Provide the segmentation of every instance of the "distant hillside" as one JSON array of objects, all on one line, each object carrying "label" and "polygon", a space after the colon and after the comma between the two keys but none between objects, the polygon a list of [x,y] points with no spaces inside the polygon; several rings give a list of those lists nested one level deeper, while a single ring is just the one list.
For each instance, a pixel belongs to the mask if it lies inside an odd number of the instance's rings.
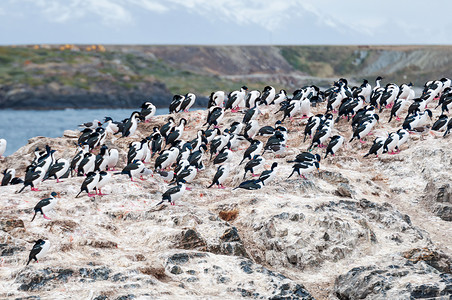
[{"label": "distant hillside", "polygon": [[232,91],[245,84],[252,89],[261,89],[268,84],[291,91],[296,88],[311,83],[327,86],[335,79],[342,77],[350,78],[357,85],[364,77],[371,81],[380,74],[387,81],[399,83],[410,81],[419,86],[428,80],[451,76],[452,62],[452,47],[448,46],[96,46],[77,46],[69,45],[37,46],[0,47],[0,108],[23,108],[108,107],[136,107],[145,100],[153,101],[157,106],[167,106],[173,94],[193,92],[199,96],[199,105],[205,105],[207,96],[214,90]]}]

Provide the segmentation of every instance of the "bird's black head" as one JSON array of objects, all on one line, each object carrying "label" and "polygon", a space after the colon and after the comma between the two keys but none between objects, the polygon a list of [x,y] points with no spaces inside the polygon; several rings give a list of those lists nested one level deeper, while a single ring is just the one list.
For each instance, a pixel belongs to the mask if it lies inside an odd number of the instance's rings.
[{"label": "bird's black head", "polygon": [[364,85],[367,85],[368,84],[368,80],[366,79],[364,79],[363,82]]},{"label": "bird's black head", "polygon": [[112,121],[114,120],[110,117],[105,117],[105,120],[104,118],[105,122]]},{"label": "bird's black head", "polygon": [[59,195],[55,192],[53,192],[52,191],[51,196],[55,198],[56,197]]},{"label": "bird's black head", "polygon": [[248,90],[248,87],[247,86],[243,86],[240,88],[246,91]]},{"label": "bird's black head", "polygon": [[377,81],[384,79],[380,76],[379,75],[376,79],[376,81]]},{"label": "bird's black head", "polygon": [[315,154],[315,155],[317,162],[320,162],[321,158],[322,157],[318,154]]},{"label": "bird's black head", "polygon": [[202,144],[200,147],[200,149],[204,149],[202,150],[207,151],[207,147],[206,144]]},{"label": "bird's black head", "polygon": [[98,173],[102,176],[106,176],[108,173],[106,171],[102,171]]},{"label": "bird's black head", "polygon": [[273,162],[272,167],[271,165],[271,170],[274,170],[278,165],[278,163],[277,162]]},{"label": "bird's black head", "polygon": [[426,108],[425,113],[426,111],[430,119],[432,119],[432,117],[433,115],[431,110],[427,109]]}]

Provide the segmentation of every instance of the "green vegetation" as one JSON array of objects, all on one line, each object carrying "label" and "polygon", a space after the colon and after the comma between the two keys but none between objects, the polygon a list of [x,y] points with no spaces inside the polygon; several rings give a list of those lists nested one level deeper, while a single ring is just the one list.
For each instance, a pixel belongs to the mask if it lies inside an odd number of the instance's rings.
[{"label": "green vegetation", "polygon": [[338,46],[285,46],[280,48],[282,56],[296,69],[312,76],[321,77],[329,77],[350,75],[359,71],[364,66],[368,55],[368,50],[363,53],[356,48],[358,47]]}]

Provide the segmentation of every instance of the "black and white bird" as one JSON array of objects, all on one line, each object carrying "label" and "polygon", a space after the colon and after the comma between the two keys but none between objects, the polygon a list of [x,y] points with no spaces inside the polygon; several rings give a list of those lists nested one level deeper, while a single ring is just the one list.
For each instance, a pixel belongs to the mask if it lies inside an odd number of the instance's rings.
[{"label": "black and white bird", "polygon": [[225,165],[221,165],[218,167],[211,184],[206,188],[209,188],[216,184],[218,188],[222,189],[226,188],[223,185],[224,182],[229,175],[230,171],[230,168],[228,164],[223,164]]},{"label": "black and white bird", "polygon": [[208,130],[213,124],[214,128],[218,128],[220,123],[224,116],[224,108],[222,107],[217,106],[213,106],[209,108],[209,111],[207,117],[206,123],[203,124],[203,126],[208,125],[208,126],[206,130]]},{"label": "black and white bird", "polygon": [[17,192],[20,193],[28,186],[30,186],[32,191],[39,191],[38,187],[39,185],[42,181],[46,173],[45,172],[42,168],[43,167],[38,167],[32,168],[34,167],[29,166],[26,171],[24,181],[24,186]]},{"label": "black and white bird", "polygon": [[283,102],[287,100],[287,94],[286,90],[282,89],[281,89],[279,93],[275,95],[275,97],[272,104],[279,105]]},{"label": "black and white bird", "polygon": [[86,128],[82,130],[80,136],[78,138],[77,145],[81,146],[82,145],[87,142],[92,133],[96,132],[95,131],[95,130],[88,128]]},{"label": "black and white bird", "polygon": [[255,155],[251,160],[246,163],[245,168],[245,172],[243,178],[245,178],[247,173],[250,172],[251,172],[252,176],[260,176],[256,174],[255,175],[254,171],[259,168],[264,166],[265,162],[265,158],[260,155]]},{"label": "black and white bird", "polygon": [[52,192],[49,198],[46,198],[41,200],[35,205],[34,210],[34,214],[32,219],[31,221],[32,223],[34,219],[39,211],[43,217],[48,220],[50,220],[50,219],[46,214],[54,208],[58,201],[59,196],[56,192]]},{"label": "black and white bird", "polygon": [[194,105],[196,99],[196,95],[192,93],[187,93],[185,96],[185,97],[181,104],[180,109],[181,111],[188,112],[190,108]]},{"label": "black and white bird", "polygon": [[129,144],[129,148],[127,154],[127,163],[129,163],[136,159],[141,160],[143,161],[146,157],[148,150],[148,139],[145,138],[140,141],[132,142]]},{"label": "black and white bird", "polygon": [[303,142],[307,141],[306,140],[306,136],[308,136],[312,137],[312,135],[316,133],[318,127],[319,127],[323,120],[323,114],[318,114],[314,116],[312,116],[310,117],[305,127],[304,134],[304,138]]},{"label": "black and white bird", "polygon": [[432,119],[433,114],[432,113],[429,109],[424,110],[426,111],[420,112],[416,111],[415,113],[405,118],[402,128],[407,130],[409,131],[413,131],[414,129],[422,127],[426,125],[428,121],[428,118]]},{"label": "black and white bird", "polygon": [[447,129],[448,117],[445,115],[440,115],[438,118],[438,119],[432,126],[431,130],[433,131],[437,131],[437,132],[441,131],[445,131]]},{"label": "black and white bird", "polygon": [[251,160],[255,155],[257,155],[262,152],[264,146],[262,142],[254,139],[255,140],[251,140],[251,144],[250,145],[245,151],[243,155],[243,158],[239,164],[240,165],[247,159]]},{"label": "black and white bird", "polygon": [[212,92],[210,96],[209,97],[208,108],[215,106],[223,107],[224,105],[224,101],[226,96],[224,91],[215,91],[217,92]]},{"label": "black and white bird", "polygon": [[226,130],[223,133],[223,134],[215,136],[215,138],[211,141],[210,148],[210,159],[212,159],[213,155],[218,153],[229,143],[231,136],[229,133],[228,129],[224,129]]},{"label": "black and white bird", "polygon": [[248,89],[246,86],[242,86],[240,90],[231,92],[228,96],[228,99],[225,106],[225,110],[229,109],[233,112],[237,112],[240,108],[240,107],[244,107],[246,93]]},{"label": "black and white bird", "polygon": [[226,147],[227,148],[223,148],[218,155],[214,158],[213,163],[214,165],[223,164],[231,160],[233,155],[231,150]]},{"label": "black and white bird", "polygon": [[388,123],[391,122],[392,118],[395,117],[398,122],[400,120],[400,116],[403,111],[410,106],[410,101],[405,99],[396,99],[392,108],[391,109],[390,117],[388,121]]},{"label": "black and white bird", "polygon": [[278,155],[279,155],[285,152],[286,146],[286,141],[287,143],[286,136],[280,131],[275,131],[274,135],[269,138],[266,143],[264,147],[264,151],[263,154],[268,151],[272,152]]},{"label": "black and white bird", "polygon": [[93,133],[92,132],[86,142],[89,146],[89,149],[92,150],[97,147],[103,144],[104,144],[106,137],[106,132],[104,128],[102,127],[98,127]]},{"label": "black and white bird", "polygon": [[170,171],[158,170],[155,172],[166,182],[170,182],[174,180],[175,175],[174,171]]},{"label": "black and white bird", "polygon": [[11,168],[10,169],[6,169],[2,172],[3,176],[1,183],[1,186],[5,186],[9,184],[15,176],[15,169]]},{"label": "black and white bird", "polygon": [[105,125],[106,123],[105,130],[108,134],[109,133],[115,134],[120,132],[120,128],[121,129],[121,133],[124,125],[124,123],[115,121],[110,117],[105,117],[104,122]]},{"label": "black and white bird", "polygon": [[279,121],[280,120],[276,121],[275,126],[265,126],[260,128],[257,134],[259,136],[270,136],[274,134],[275,130],[275,128],[281,125],[282,123],[283,122]]},{"label": "black and white bird", "polygon": [[2,157],[6,150],[7,145],[7,141],[4,139],[0,139],[0,158]]},{"label": "black and white bird", "polygon": [[363,156],[366,157],[372,154],[373,154],[377,157],[381,154],[383,153],[383,147],[386,140],[386,139],[382,137],[379,137],[375,138],[371,147],[366,155]]},{"label": "black and white bird", "polygon": [[90,122],[88,122],[78,125],[78,127],[84,128],[95,129],[103,125],[102,124],[102,123],[96,119],[94,121]]},{"label": "black and white bird", "polygon": [[231,123],[230,128],[228,130],[229,133],[233,135],[237,135],[241,133],[244,127],[244,124],[240,122],[234,121],[235,122]]},{"label": "black and white bird", "polygon": [[255,105],[252,107],[246,110],[245,114],[243,118],[242,123],[248,123],[249,121],[257,119],[259,115],[261,112],[259,108],[261,101],[260,103],[259,99],[255,101]]},{"label": "black and white bird", "polygon": [[97,195],[102,196],[106,195],[107,194],[103,194],[101,190],[105,186],[112,180],[112,174],[105,171],[100,171],[99,174],[99,180],[95,187],[96,193]]},{"label": "black and white bird", "polygon": [[204,168],[203,160],[205,152],[207,151],[207,146],[204,144],[202,144],[199,149],[199,150],[194,152],[189,156],[188,161],[190,165],[194,166],[199,170],[203,170]]},{"label": "black and white bird", "polygon": [[57,182],[58,183],[60,182],[60,178],[67,178],[69,174],[70,165],[69,161],[63,158],[59,158],[54,164],[52,164],[48,171],[47,176],[49,178],[53,177]]},{"label": "black and white bird", "polygon": [[288,178],[289,178],[295,173],[297,173],[299,176],[305,178],[303,179],[307,179],[304,175],[312,172],[316,169],[319,170],[319,163],[316,161],[313,162],[309,163],[297,163],[292,167],[293,169],[292,173],[290,174]]},{"label": "black and white bird", "polygon": [[155,170],[164,169],[168,168],[169,167],[174,163],[176,162],[178,156],[180,151],[177,147],[174,147],[167,150],[165,150],[156,158],[155,163]]},{"label": "black and white bird", "polygon": [[385,88],[385,90],[379,100],[380,113],[385,107],[391,108],[393,104],[394,100],[395,100],[399,93],[399,86],[393,83],[388,83]]},{"label": "black and white bird", "polygon": [[176,125],[175,121],[173,117],[169,117],[168,120],[169,121],[160,127],[159,133],[166,139],[167,136]]},{"label": "black and white bird", "polygon": [[308,164],[312,163],[316,161],[320,163],[321,159],[321,156],[318,154],[313,154],[310,152],[302,152],[295,157],[295,160],[290,160],[286,162],[293,163],[303,163]]},{"label": "black and white bird", "polygon": [[263,91],[261,97],[260,97],[262,102],[264,105],[268,105],[272,104],[274,100],[276,95],[276,91],[274,87],[270,86],[266,86]]},{"label": "black and white bird", "polygon": [[259,124],[257,120],[250,120],[246,125],[244,131],[244,136],[248,139],[254,139],[259,130]]},{"label": "black and white bird", "polygon": [[86,142],[82,145],[77,145],[78,151],[71,161],[70,164],[71,173],[73,171],[77,173],[78,173],[79,164],[80,164],[86,153],[89,153],[89,147],[87,143]]},{"label": "black and white bird", "polygon": [[383,153],[395,154],[394,150],[397,149],[398,144],[399,140],[399,136],[397,132],[393,132],[389,134],[384,143],[383,148]]},{"label": "black and white bird", "polygon": [[40,259],[46,255],[50,247],[50,241],[48,240],[38,239],[35,243],[29,255],[28,261],[26,265],[30,265],[28,264],[34,259],[36,263],[38,263]]},{"label": "black and white bird", "polygon": [[247,108],[251,108],[255,106],[255,101],[259,98],[261,94],[260,92],[256,90],[251,90],[246,96],[245,101],[245,105]]},{"label": "black and white bird", "polygon": [[155,205],[157,206],[167,201],[171,204],[169,205],[175,205],[175,201],[179,200],[184,194],[186,190],[186,186],[184,183],[180,183],[182,184],[179,184],[174,187],[169,188],[168,190],[164,192],[162,196],[162,200],[157,204]]},{"label": "black and white bird", "polygon": [[142,173],[146,168],[143,162],[142,162],[138,160],[134,160],[134,161],[126,165],[121,172],[115,173],[115,175],[121,174],[126,175],[128,175],[131,180],[131,181],[135,181],[134,178],[140,177]]},{"label": "black and white bird", "polygon": [[273,162],[270,170],[267,170],[263,171],[259,177],[259,180],[263,183],[261,184],[265,185],[272,181],[276,174],[276,168],[278,167],[278,163],[277,162]]},{"label": "black and white bird", "polygon": [[169,113],[171,114],[180,112],[182,104],[185,98],[185,96],[183,95],[174,95],[169,107]]},{"label": "black and white bird", "polygon": [[108,158],[107,167],[107,171],[111,170],[114,171],[119,159],[119,153],[117,149],[108,149]]},{"label": "black and white bird", "polygon": [[89,172],[86,177],[82,183],[80,191],[76,196],[77,199],[82,192],[86,192],[90,198],[91,197],[97,195],[95,194],[90,193],[90,191],[94,191],[98,183],[100,178],[100,174],[96,172]]},{"label": "black and white bird", "polygon": [[342,136],[338,135],[334,135],[331,139],[326,149],[325,158],[329,155],[327,154],[331,154],[334,156],[335,154],[338,150],[343,144],[345,140],[346,139]]},{"label": "black and white bird", "polygon": [[175,141],[181,138],[185,130],[185,127],[187,123],[187,119],[183,118],[179,120],[179,125],[173,128],[166,138],[166,145],[173,145]]},{"label": "black and white bird", "polygon": [[152,103],[147,101],[148,102],[144,102],[141,106],[141,111],[140,113],[145,122],[149,122],[156,112],[156,108]]},{"label": "black and white bird", "polygon": [[401,151],[401,146],[408,141],[409,137],[409,132],[407,130],[403,129],[399,129],[398,131],[397,129],[397,134],[399,135],[399,139],[397,147],[398,151]]},{"label": "black and white bird", "polygon": [[138,121],[141,120],[143,120],[143,118],[140,113],[141,112],[135,111],[133,111],[129,119],[125,122],[124,127],[122,131],[122,137],[126,137],[133,136],[135,133],[138,125]]},{"label": "black and white bird", "polygon": [[[197,174],[197,168],[194,166],[191,165],[187,166],[180,172],[175,176],[174,182],[178,184],[181,183],[190,183],[193,181]],[[186,188],[187,190],[191,190],[187,187]]]},{"label": "black and white bird", "polygon": [[253,180],[248,180],[243,182],[238,186],[233,189],[234,190],[239,188],[249,190],[254,190],[261,189],[263,185],[263,184],[259,179],[255,179]]},{"label": "black and white bird", "polygon": [[352,137],[349,142],[352,142],[355,138],[359,139],[361,143],[366,143],[364,142],[366,141],[362,140],[365,136],[369,134],[374,126],[378,121],[380,117],[376,114],[374,114],[372,118],[363,122],[355,129]]},{"label": "black and white bird", "polygon": [[90,153],[85,153],[84,156],[80,162],[77,169],[78,170],[77,173],[78,176],[86,175],[87,173],[92,172],[95,170],[95,163],[96,157],[94,154]]}]

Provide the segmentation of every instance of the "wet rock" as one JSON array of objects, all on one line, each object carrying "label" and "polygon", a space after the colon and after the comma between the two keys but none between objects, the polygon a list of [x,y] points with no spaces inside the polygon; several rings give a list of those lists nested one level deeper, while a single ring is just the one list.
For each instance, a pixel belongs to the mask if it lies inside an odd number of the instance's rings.
[{"label": "wet rock", "polygon": [[170,273],[177,275],[182,274],[183,272],[180,266],[174,266],[170,269]]},{"label": "wet rock", "polygon": [[232,227],[232,228],[227,229],[223,235],[220,238],[222,241],[227,242],[241,241],[238,231],[236,227]]},{"label": "wet rock", "polygon": [[416,264],[417,263],[422,261],[426,263],[441,272],[446,273],[452,274],[452,258],[443,253],[427,248],[415,248],[408,251],[402,253],[403,257]]},{"label": "wet rock", "polygon": [[352,198],[352,195],[354,192],[348,184],[344,183],[340,183],[338,187],[335,192],[335,194],[341,197]]},{"label": "wet rock", "polygon": [[192,229],[188,229],[188,230],[182,232],[181,235],[180,240],[177,246],[177,248],[188,249],[194,249],[196,248],[205,246],[206,244],[205,240],[202,238],[198,232]]},{"label": "wet rock", "polygon": [[449,274],[441,273],[422,262],[414,264],[410,263],[399,257],[389,264],[383,262],[378,265],[363,266],[351,269],[348,273],[338,276],[335,281],[334,290],[335,295],[341,300],[350,299],[405,299],[428,298],[440,297],[442,295],[446,295],[449,291],[448,285],[443,285],[444,279],[452,278]]},{"label": "wet rock", "polygon": [[17,246],[6,244],[0,244],[0,256],[11,256],[16,254],[14,253],[21,251],[25,251],[25,247]]},{"label": "wet rock", "polygon": [[116,242],[103,240],[86,240],[83,245],[87,245],[96,248],[117,248],[118,246],[118,244]]},{"label": "wet rock", "polygon": [[168,262],[174,264],[184,264],[188,262],[189,260],[189,255],[185,253],[177,253],[168,258]]},{"label": "wet rock", "polygon": [[428,182],[424,191],[424,195],[422,198],[429,210],[436,214],[437,216],[446,221],[452,221],[452,186],[448,183],[431,181]]},{"label": "wet rock", "polygon": [[18,289],[18,291],[35,291],[48,290],[53,288],[57,285],[62,283],[68,282],[69,278],[74,275],[74,271],[70,269],[52,269],[50,268],[39,270],[32,269],[30,266],[21,271],[14,282],[21,284]]},{"label": "wet rock", "polygon": [[109,274],[111,273],[111,269],[108,269],[110,268],[103,266],[105,267],[95,269],[85,268],[81,268],[79,269],[79,273],[82,278],[89,278],[95,281],[98,280],[108,280],[109,278]]},{"label": "wet rock", "polygon": [[24,222],[20,219],[14,219],[8,218],[10,219],[6,219],[2,218],[4,219],[0,219],[0,230],[2,230],[6,232],[8,232],[16,228],[24,228]]}]

